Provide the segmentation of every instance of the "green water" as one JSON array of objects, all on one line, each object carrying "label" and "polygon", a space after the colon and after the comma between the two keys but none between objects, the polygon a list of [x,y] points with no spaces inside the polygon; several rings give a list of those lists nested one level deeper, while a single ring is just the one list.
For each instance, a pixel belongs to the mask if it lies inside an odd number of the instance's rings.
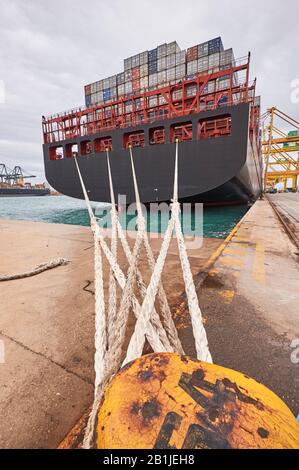
[{"label": "green water", "polygon": [[[86,202],[64,196],[49,196],[47,197],[0,197],[0,218],[6,219],[27,220],[55,223],[81,225],[85,226],[89,225],[89,219],[85,203]],[[184,234],[191,234],[202,235],[206,237],[225,238],[234,226],[249,208],[245,205],[234,206],[205,208],[203,212],[203,223],[201,223],[201,211],[191,213],[186,211],[182,222]],[[147,215],[147,230],[153,232],[164,232],[167,224],[168,213],[160,215],[153,213]],[[91,203],[98,218],[103,221],[102,226],[110,226],[109,213],[109,204],[97,203]],[[132,211],[127,214],[123,214],[121,218],[122,226],[125,228],[134,229],[135,223],[134,212]]]}]

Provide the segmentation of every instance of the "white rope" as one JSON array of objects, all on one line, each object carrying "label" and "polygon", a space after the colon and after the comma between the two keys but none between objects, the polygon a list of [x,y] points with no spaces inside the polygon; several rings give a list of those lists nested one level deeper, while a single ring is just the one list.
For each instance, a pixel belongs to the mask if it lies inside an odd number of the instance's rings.
[{"label": "white rope", "polygon": [[[124,307],[127,313],[130,305],[130,296],[132,299],[132,280],[133,274],[137,279],[137,283],[143,299],[145,295],[146,290],[140,271],[138,270],[137,263],[139,255],[135,255],[138,250],[139,252],[139,243],[141,238],[138,241],[135,245],[133,254],[132,254],[128,243],[125,236],[118,217],[115,217],[118,233],[127,259],[132,270],[128,275],[130,275],[130,283],[127,279],[127,283],[124,287],[124,290],[128,290],[127,297],[122,299],[121,303]],[[155,309],[153,309],[151,321],[152,321],[153,331],[151,327],[148,333],[150,336],[150,343],[155,350],[173,351],[164,329],[162,325],[158,314]],[[107,152],[107,158],[108,170],[110,189],[112,209],[117,215],[115,203],[109,157]],[[134,309],[137,318],[140,310],[139,303],[137,307],[135,296],[133,299],[136,305]],[[158,333],[159,339],[155,340],[156,332]],[[141,237],[142,233],[137,233]],[[120,315],[122,315],[122,311],[120,311]],[[128,289],[127,285],[130,284]],[[124,316],[126,319],[127,315]],[[145,233],[144,229],[143,235]]]},{"label": "white rope", "polygon": [[[137,234],[132,253],[120,223],[116,207],[108,151],[106,152],[111,199],[111,250],[107,245],[93,213],[77,160],[75,160],[94,235],[95,297],[95,349],[95,370],[96,374],[95,387],[95,399],[86,430],[83,447],[88,448],[92,447],[97,412],[105,389],[121,365],[122,361],[123,348],[129,312],[131,306],[136,318],[135,327],[123,363],[124,364],[142,355],[146,337],[154,352],[171,351],[184,352],[176,330],[167,299],[161,280],[162,273],[173,232],[175,231],[177,240],[194,336],[197,355],[199,359],[211,362],[211,357],[194,284],[180,223],[180,209],[178,201],[178,142],[176,142],[174,192],[171,215],[157,260],[155,260],[147,235],[145,221],[142,211],[131,147],[130,156],[137,209]],[[144,283],[138,265],[142,244],[144,244],[148,263],[151,270],[151,278],[147,289]],[[108,311],[106,318],[104,295],[103,272],[101,249],[110,265]],[[129,264],[127,276],[125,276],[117,262],[117,239],[118,235]],[[141,294],[143,301],[141,307],[133,291],[135,280]],[[119,308],[117,310],[116,281],[122,290]],[[164,327],[155,308],[155,300],[158,296]]]},{"label": "white rope", "polygon": [[[164,326],[174,350],[181,354],[185,354],[178,335],[171,313],[168,303],[165,291],[161,280],[158,289],[158,296],[162,317],[164,322]],[[134,187],[136,205],[137,211],[137,225],[138,229],[140,224],[145,225],[145,219],[143,215],[140,198],[137,182],[135,168],[132,153],[131,146],[130,149],[130,156],[132,171]],[[155,266],[155,260],[152,249],[150,245],[146,231],[144,229],[143,234],[143,242],[145,247],[148,263],[152,273]]]},{"label": "white rope", "polygon": [[[144,335],[150,316],[150,312],[153,307],[159,286],[161,275],[163,270],[173,231],[175,229],[177,237],[179,252],[185,284],[188,303],[196,346],[197,358],[208,362],[212,361],[211,355],[209,351],[206,333],[203,325],[201,312],[199,306],[195,288],[182,233],[179,217],[180,211],[178,200],[178,142],[176,142],[175,168],[174,185],[174,191],[171,216],[164,237],[160,253],[156,262],[142,307],[140,315],[136,323],[134,332],[131,338],[128,348],[125,362],[129,362],[139,357],[142,353],[144,342]],[[135,177],[134,184],[137,181]]]},{"label": "white rope", "polygon": [[201,312],[190,266],[180,222],[180,207],[178,201],[178,142],[176,142],[175,171],[174,194],[174,198],[172,207],[172,211],[175,221],[175,230],[181,263],[189,310],[195,342],[197,357],[200,360],[212,363],[212,358],[208,346],[208,342]]},{"label": "white rope", "polygon": [[69,261],[63,258],[59,258],[53,260],[46,263],[43,263],[37,266],[31,270],[26,272],[8,275],[0,275],[0,282],[5,281],[15,280],[29,277],[34,276],[43,272],[47,270],[52,269],[59,266],[68,265]]},{"label": "white rope", "polygon": [[83,443],[83,448],[90,448],[92,444],[96,415],[98,407],[98,400],[100,399],[99,390],[102,384],[104,384],[107,379],[105,375],[105,361],[107,334],[106,333],[106,320],[103,282],[102,261],[101,252],[98,240],[99,228],[92,210],[88,196],[81,174],[76,157],[75,156],[75,161],[84,196],[89,214],[91,223],[91,227],[94,235],[94,260],[95,282],[95,359],[94,363],[95,371],[95,380],[94,401],[91,413],[88,421]]},{"label": "white rope", "polygon": [[[116,282],[114,274],[112,269],[110,266],[109,283],[109,302],[107,322],[108,323],[107,328],[108,342],[107,347],[109,350],[109,345],[112,340],[113,330],[117,312],[117,301]],[[106,153],[107,163],[109,174],[110,191],[112,208],[110,212],[111,216],[111,252],[114,258],[117,260],[117,218],[118,220],[116,209],[114,192],[112,184],[108,149],[106,149]]]},{"label": "white rope", "polygon": [[[96,298],[95,343],[96,350],[95,357],[95,368],[96,376],[95,399],[84,436],[83,447],[88,448],[92,447],[97,410],[106,386],[119,368],[121,364],[120,360],[122,347],[124,339],[127,321],[129,299],[131,299],[134,312],[137,318],[140,311],[140,306],[135,296],[132,292],[126,293],[126,279],[102,236],[91,207],[89,199],[76,158],[75,159],[78,173],[91,221],[91,226],[94,234],[95,256],[95,300]],[[113,329],[115,334],[105,357],[106,349],[106,330],[104,296],[102,278],[102,268],[101,253],[99,247],[99,242],[118,282],[126,294],[121,305],[127,306],[119,312]],[[161,342],[157,333],[150,323],[147,330],[147,338],[152,348],[155,352],[167,350]],[[134,258],[139,249],[137,244],[135,244],[135,253],[131,256]]]}]

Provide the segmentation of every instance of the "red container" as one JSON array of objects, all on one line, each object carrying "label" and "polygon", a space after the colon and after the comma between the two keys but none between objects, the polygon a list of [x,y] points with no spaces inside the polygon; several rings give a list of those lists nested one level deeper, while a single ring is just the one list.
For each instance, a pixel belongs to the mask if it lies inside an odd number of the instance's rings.
[{"label": "red container", "polygon": [[132,77],[133,81],[140,78],[140,67],[138,66],[133,68],[132,69]]},{"label": "red container", "polygon": [[91,85],[89,85],[91,84],[87,85],[83,88],[85,88],[85,95],[90,95],[91,93]]},{"label": "red container", "polygon": [[196,60],[198,57],[198,46],[194,46],[192,47],[187,49],[187,59],[188,63],[190,61]]},{"label": "red container", "polygon": [[140,89],[140,80],[139,78],[137,79],[133,79],[132,84],[132,90],[135,91],[141,90]]}]

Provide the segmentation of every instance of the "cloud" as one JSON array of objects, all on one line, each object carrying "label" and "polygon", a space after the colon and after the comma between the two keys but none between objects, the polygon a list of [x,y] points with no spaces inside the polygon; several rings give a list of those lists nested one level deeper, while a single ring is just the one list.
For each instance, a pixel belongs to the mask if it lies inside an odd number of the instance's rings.
[{"label": "cloud", "polygon": [[252,78],[257,77],[258,91],[262,96],[263,109],[275,105],[298,119],[298,104],[290,102],[291,81],[299,77],[297,50],[298,40],[297,20],[299,11],[298,2],[293,0],[282,3],[277,0],[253,1],[215,0],[206,1],[192,0],[181,1],[175,0],[129,0],[125,2],[118,0],[103,1],[99,0],[54,0],[50,2],[31,0],[0,0],[1,13],[0,24],[0,40],[2,47],[0,54],[0,78],[5,84],[5,102],[0,102],[0,159],[11,167],[15,164],[20,164],[29,172],[36,172],[40,180],[44,179],[43,169],[41,116],[54,113],[82,105],[84,101],[83,85],[118,72],[122,69],[124,58],[162,43],[177,40],[183,49],[218,35],[222,36],[225,47],[234,47],[236,57],[245,56],[250,49],[252,55]]}]

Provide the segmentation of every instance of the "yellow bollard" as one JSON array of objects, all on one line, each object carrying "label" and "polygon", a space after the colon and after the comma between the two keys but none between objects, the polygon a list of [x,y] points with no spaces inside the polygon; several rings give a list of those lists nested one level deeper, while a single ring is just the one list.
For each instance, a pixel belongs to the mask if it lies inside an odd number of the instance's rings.
[{"label": "yellow bollard", "polygon": [[106,392],[104,400],[98,414],[97,433],[97,447],[112,449],[158,449],[175,448],[179,449],[224,448],[281,448],[288,449],[299,448],[299,426],[292,413],[283,401],[265,386],[238,372],[212,364],[206,363],[173,353],[154,353],[142,357],[125,366],[115,377]]}]

